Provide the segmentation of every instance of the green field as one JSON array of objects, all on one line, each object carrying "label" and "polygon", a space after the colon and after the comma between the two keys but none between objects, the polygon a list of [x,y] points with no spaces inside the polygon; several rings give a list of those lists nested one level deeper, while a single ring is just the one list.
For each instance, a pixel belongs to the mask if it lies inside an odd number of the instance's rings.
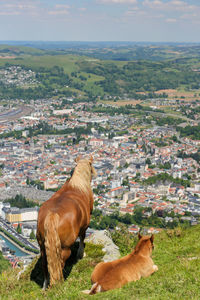
[{"label": "green field", "polygon": [[25,56],[13,59],[0,59],[0,64],[3,65],[6,63],[14,64],[29,67],[34,69],[37,68],[41,67],[50,68],[54,66],[56,66],[63,67],[65,72],[69,74],[74,71],[78,71],[80,69],[76,66],[76,62],[82,59],[81,57],[77,58],[79,57],[71,55],[66,55],[62,56],[62,55],[57,56],[45,55],[41,56],[37,56],[23,55]]}]

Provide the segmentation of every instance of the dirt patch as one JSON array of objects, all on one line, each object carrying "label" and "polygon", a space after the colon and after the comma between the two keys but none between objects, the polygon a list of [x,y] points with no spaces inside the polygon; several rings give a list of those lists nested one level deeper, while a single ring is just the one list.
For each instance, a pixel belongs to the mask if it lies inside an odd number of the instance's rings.
[{"label": "dirt patch", "polygon": [[[160,94],[165,93],[168,95],[168,99],[174,99],[176,96],[176,99],[180,99],[182,101],[190,101],[198,99],[200,99],[199,92],[200,94],[200,91],[179,91],[172,89],[163,89],[165,90],[160,90],[155,92],[156,94]],[[183,97],[185,98],[180,98]]]},{"label": "dirt patch", "polygon": [[135,106],[137,104],[141,104],[141,100],[136,100],[132,99],[134,100],[119,100],[115,102],[113,101],[106,101],[106,105],[107,104],[118,106],[133,105]]},{"label": "dirt patch", "polygon": [[12,59],[16,58],[16,56],[0,56],[0,59]]}]

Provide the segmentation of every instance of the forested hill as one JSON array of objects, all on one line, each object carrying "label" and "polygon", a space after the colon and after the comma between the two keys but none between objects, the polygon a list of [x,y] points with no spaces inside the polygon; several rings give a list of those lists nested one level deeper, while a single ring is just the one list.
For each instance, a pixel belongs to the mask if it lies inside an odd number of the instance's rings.
[{"label": "forested hill", "polygon": [[[20,98],[27,101],[30,99],[42,99],[52,97],[77,97],[81,99],[93,101],[99,99],[106,99],[110,97],[141,99],[161,97],[168,97],[161,91],[169,89],[179,89],[183,91],[192,91],[199,93],[200,71],[200,61],[199,57],[200,47],[196,46],[176,46],[176,49],[168,47],[138,46],[129,49],[121,47],[117,48],[103,48],[67,49],[57,49],[43,50],[20,46],[6,46],[0,45],[0,99],[13,99]],[[117,52],[121,59],[116,59]],[[131,55],[126,54],[130,50]],[[139,54],[134,56],[135,51]],[[18,77],[24,80],[17,80]],[[101,55],[105,55],[103,60]],[[161,58],[164,54],[165,59]],[[154,59],[154,55],[158,58]],[[32,77],[28,76],[32,73]],[[130,58],[125,59],[125,56]]]},{"label": "forested hill", "polygon": [[[199,281],[200,275],[200,251],[200,240],[199,238],[200,226],[198,225],[187,229],[177,228],[173,230],[164,231],[156,235],[154,243],[155,247],[153,254],[153,259],[155,263],[159,268],[158,272],[151,276],[129,284],[120,289],[107,292],[92,296],[92,299],[150,299],[200,299]],[[19,281],[16,280],[18,271],[10,269],[0,275],[0,299],[71,299],[91,299],[91,297],[81,293],[81,290],[88,289],[91,287],[90,279],[91,273],[94,267],[101,259],[103,254],[100,246],[90,244],[86,244],[86,256],[74,265],[65,270],[65,282],[43,292],[40,286],[42,283],[42,272],[41,265],[36,261],[31,264]],[[114,237],[114,241],[119,245],[120,249],[124,251],[126,245],[126,252],[129,253],[137,241],[126,234],[118,232]]]}]

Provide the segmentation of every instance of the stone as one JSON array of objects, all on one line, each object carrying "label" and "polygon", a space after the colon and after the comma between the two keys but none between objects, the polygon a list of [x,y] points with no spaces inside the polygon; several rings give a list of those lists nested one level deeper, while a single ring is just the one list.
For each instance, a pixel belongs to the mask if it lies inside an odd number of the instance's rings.
[{"label": "stone", "polygon": [[87,242],[89,242],[95,244],[99,244],[104,246],[102,250],[106,253],[105,254],[103,258],[103,261],[106,262],[114,260],[120,258],[120,254],[118,246],[116,246],[112,240],[110,233],[106,230],[94,230],[94,232],[84,240]]}]

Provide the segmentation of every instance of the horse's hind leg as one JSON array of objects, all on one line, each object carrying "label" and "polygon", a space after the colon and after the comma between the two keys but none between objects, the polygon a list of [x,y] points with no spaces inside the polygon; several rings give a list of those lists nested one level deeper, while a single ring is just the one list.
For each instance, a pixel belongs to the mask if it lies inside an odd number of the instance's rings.
[{"label": "horse's hind leg", "polygon": [[47,289],[49,281],[49,277],[47,265],[47,259],[45,250],[41,250],[42,264],[44,277],[43,290]]},{"label": "horse's hind leg", "polygon": [[83,232],[79,235],[80,239],[79,246],[77,254],[77,259],[79,259],[83,258],[84,252],[84,241],[86,233],[84,229],[84,232]]},{"label": "horse's hind leg", "polygon": [[61,252],[62,262],[61,264],[62,268],[63,269],[65,265],[66,260],[68,259],[71,254],[71,250],[68,248],[63,248]]}]

